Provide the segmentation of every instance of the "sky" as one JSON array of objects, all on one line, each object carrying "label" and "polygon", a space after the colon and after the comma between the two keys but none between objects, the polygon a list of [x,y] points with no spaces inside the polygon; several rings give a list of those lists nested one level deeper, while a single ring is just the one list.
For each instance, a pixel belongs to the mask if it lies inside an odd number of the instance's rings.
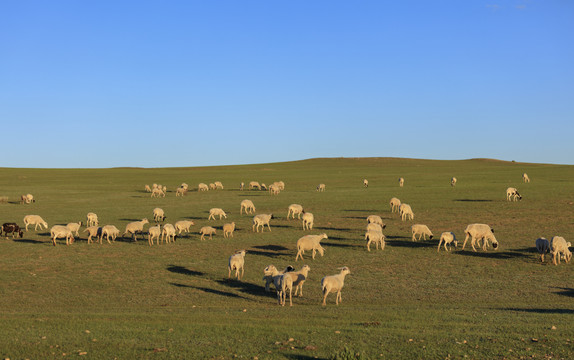
[{"label": "sky", "polygon": [[73,168],[210,166],[278,162],[321,157],[396,157],[451,160],[482,158],[574,165],[574,2],[567,0],[437,0],[433,1],[327,0],[106,1],[33,1],[6,0],[0,2],[0,147],[0,167]]}]

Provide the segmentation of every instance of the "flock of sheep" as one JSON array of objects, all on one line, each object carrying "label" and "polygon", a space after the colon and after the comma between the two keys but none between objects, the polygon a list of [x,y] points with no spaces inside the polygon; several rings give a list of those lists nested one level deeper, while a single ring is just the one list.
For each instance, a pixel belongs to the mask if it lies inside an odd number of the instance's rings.
[{"label": "flock of sheep", "polygon": [[[295,296],[302,296],[302,288],[310,270],[309,266],[305,265],[297,272],[291,265],[280,272],[273,264],[263,269],[266,292],[270,290],[270,283],[275,285],[279,305],[285,305],[287,292],[289,295],[289,302],[292,306],[292,292],[295,287]],[[188,233],[195,224],[192,220],[181,220],[172,224],[163,224],[166,218],[164,211],[160,208],[155,208],[152,215],[155,225],[148,228],[148,245],[175,242],[177,237],[183,233]],[[490,244],[496,251],[499,245],[492,228],[486,224],[469,224],[464,231],[465,239],[461,249],[464,249],[469,239],[474,252],[477,246],[486,252]],[[569,248],[571,244],[562,237],[556,236],[549,241],[544,238],[537,239],[535,244],[543,263],[545,253],[551,252],[555,266],[563,259],[568,263],[572,256]],[[86,227],[83,232],[88,234],[87,241],[90,245],[94,239],[102,245],[104,236],[110,245],[120,235],[120,231],[115,225],[105,225],[100,227],[97,214],[91,212],[86,215]],[[376,249],[385,250],[385,237],[383,230],[386,226],[379,215],[368,215],[365,238],[367,250],[371,251],[370,247],[374,242]],[[324,277],[321,281],[323,296],[322,306],[326,304],[327,295],[332,292],[336,293],[336,305],[341,301],[341,293],[346,275],[350,274],[350,268],[343,266],[338,274]],[[323,257],[324,249],[319,242],[328,238],[326,233],[315,235],[306,235],[299,238],[296,245],[297,251],[294,261],[303,260],[304,251],[311,251],[314,260],[317,252]],[[252,232],[265,231],[265,225],[271,232],[270,221],[274,218],[273,214],[256,214],[255,204],[247,198],[240,202],[240,214],[254,215]],[[57,244],[57,239],[64,239],[67,245],[74,243],[74,236],[78,237],[82,222],[73,222],[66,225],[55,225],[49,230],[53,246]],[[312,231],[314,223],[314,214],[306,212],[301,204],[291,204],[287,210],[287,219],[298,219],[302,221],[303,231]],[[230,256],[228,263],[228,278],[234,273],[238,280],[243,278],[246,250],[240,250]],[[414,220],[414,213],[410,206],[394,196],[389,203],[391,213],[397,212],[403,221]],[[132,237],[135,242],[138,234],[143,234],[145,225],[150,223],[148,218],[126,224],[122,237]],[[434,234],[424,223],[411,225],[412,241],[432,239]],[[267,190],[274,196],[285,189],[285,185],[281,180],[268,186],[252,180],[249,184],[249,189]],[[26,232],[33,225],[35,230],[49,228],[47,223],[40,215],[26,215],[23,220]],[[440,237],[437,252],[443,246],[446,251],[450,251],[452,246],[457,247],[458,243],[454,232],[443,232]],[[167,190],[165,186],[154,184],[143,187],[154,197],[165,197]],[[16,223],[7,223],[2,226],[6,236],[11,232],[13,237],[18,233],[22,238],[23,232]],[[227,218],[226,212],[222,208],[211,208],[207,221]],[[218,181],[210,184],[199,183],[197,191],[205,191],[223,189],[223,184]],[[211,226],[202,226],[199,231],[202,241],[216,234],[216,229]],[[506,192],[506,200],[515,201],[522,199],[516,188],[509,187]],[[236,227],[234,222],[223,224],[223,234],[225,238],[232,237]],[[183,182],[176,190],[176,196],[184,196],[188,192],[189,186]],[[21,202],[28,204],[35,201],[31,194],[21,195]],[[325,191],[325,183],[316,187],[319,192]],[[528,175],[523,173],[523,182],[530,182]],[[457,180],[454,176],[451,180],[451,186],[456,186]],[[368,179],[363,179],[364,188],[369,186]],[[400,177],[399,186],[404,187],[404,179]],[[245,184],[241,182],[239,189],[244,190]]]}]

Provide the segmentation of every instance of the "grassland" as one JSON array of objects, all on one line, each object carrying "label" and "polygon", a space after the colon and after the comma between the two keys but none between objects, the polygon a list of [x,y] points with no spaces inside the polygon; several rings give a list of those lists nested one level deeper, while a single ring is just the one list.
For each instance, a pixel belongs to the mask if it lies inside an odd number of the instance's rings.
[{"label": "grassland", "polygon": [[[10,202],[0,204],[0,221],[21,223],[25,214],[41,214],[50,226],[84,219],[89,210],[98,213],[102,224],[114,224],[122,230],[129,221],[152,217],[152,208],[163,207],[170,222],[187,218],[195,221],[194,233],[179,238],[175,244],[148,247],[147,242],[120,239],[111,245],[87,244],[84,236],[71,246],[52,246],[47,231],[28,231],[22,239],[0,239],[2,266],[0,273],[0,357],[14,359],[92,358],[97,359],[189,359],[193,358],[324,359],[348,349],[366,358],[399,359],[471,359],[574,358],[574,264],[556,266],[540,263],[533,244],[536,237],[560,235],[573,241],[574,166],[514,163],[488,160],[440,161],[370,158],[366,159],[318,159],[286,163],[216,167],[149,169],[0,169],[0,196],[9,196]],[[312,267],[303,298],[295,298],[293,308],[277,306],[274,294],[263,291],[262,270],[268,263],[281,267],[295,263],[295,242],[303,233],[300,221],[286,219],[288,204],[299,203],[315,215],[315,233],[327,232],[325,256],[304,261]],[[466,225],[475,222],[491,224],[501,245],[499,251],[471,251],[437,252],[437,239],[413,243],[410,239],[410,222],[403,222],[389,211],[388,201],[393,195],[412,205],[416,223],[426,223],[437,237],[442,231],[453,231],[461,239]],[[238,228],[233,239],[223,239],[221,229],[213,240],[200,241],[197,229],[206,224],[210,207],[222,207]],[[338,308],[330,294],[327,307],[321,307],[320,279],[345,265],[351,269]],[[363,238],[367,215],[380,214],[386,223],[387,249],[367,252]],[[239,214],[239,202],[246,197],[253,200],[259,213],[273,212],[272,231],[256,234],[251,231],[251,216]],[[227,259],[235,249],[247,248],[245,280],[227,280]],[[238,183],[253,180],[269,183],[283,179],[287,188],[276,197],[259,191],[238,191]],[[191,192],[184,198],[175,197],[175,187],[184,181],[191,185],[222,180],[225,191]],[[166,198],[150,198],[143,187],[154,182],[164,184],[171,190]],[[524,199],[515,203],[505,202],[506,187],[517,186]],[[38,201],[28,206],[15,203],[19,194],[33,193]],[[532,183],[521,184],[521,173],[529,173]],[[316,193],[315,188],[321,181],[327,185],[326,192]],[[405,177],[405,187],[398,188],[397,177]],[[451,176],[459,178],[455,189],[449,183]],[[370,188],[362,188],[362,178],[369,178]],[[219,230],[224,220],[208,222]]]}]

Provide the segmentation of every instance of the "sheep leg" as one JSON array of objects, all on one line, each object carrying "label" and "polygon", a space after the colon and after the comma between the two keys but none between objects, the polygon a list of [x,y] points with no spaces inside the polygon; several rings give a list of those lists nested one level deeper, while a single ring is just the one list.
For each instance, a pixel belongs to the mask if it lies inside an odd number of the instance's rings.
[{"label": "sheep leg", "polygon": [[242,266],[241,271],[241,278],[243,278],[244,274],[244,266]]},{"label": "sheep leg", "polygon": [[232,271],[231,267],[228,267],[228,279],[230,279],[231,275],[231,269]]},{"label": "sheep leg", "polygon": [[323,299],[322,306],[326,306],[326,298],[329,292],[329,291],[325,289],[324,291],[324,295]]},{"label": "sheep leg", "polygon": [[[269,223],[267,223],[267,224],[269,231],[271,231]],[[263,224],[263,228],[264,230],[264,226]]]},{"label": "sheep leg", "polygon": [[316,250],[314,247],[312,250],[312,258],[314,261],[315,258]]},{"label": "sheep leg", "polygon": [[466,235],[462,248],[463,251],[464,249],[466,244],[469,237],[469,233],[466,233]]}]

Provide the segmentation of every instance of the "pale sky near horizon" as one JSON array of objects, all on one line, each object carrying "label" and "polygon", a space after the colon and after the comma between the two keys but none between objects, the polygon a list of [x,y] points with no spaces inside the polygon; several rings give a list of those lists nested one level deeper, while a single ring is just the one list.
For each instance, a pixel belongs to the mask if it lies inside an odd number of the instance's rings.
[{"label": "pale sky near horizon", "polygon": [[0,3],[0,133],[3,150],[0,167],[94,168],[124,166],[160,167],[250,164],[324,157],[397,157],[439,159],[491,158],[542,163],[574,164],[574,1],[553,0],[338,1],[334,0],[251,1],[233,0],[207,1],[6,1]]}]

